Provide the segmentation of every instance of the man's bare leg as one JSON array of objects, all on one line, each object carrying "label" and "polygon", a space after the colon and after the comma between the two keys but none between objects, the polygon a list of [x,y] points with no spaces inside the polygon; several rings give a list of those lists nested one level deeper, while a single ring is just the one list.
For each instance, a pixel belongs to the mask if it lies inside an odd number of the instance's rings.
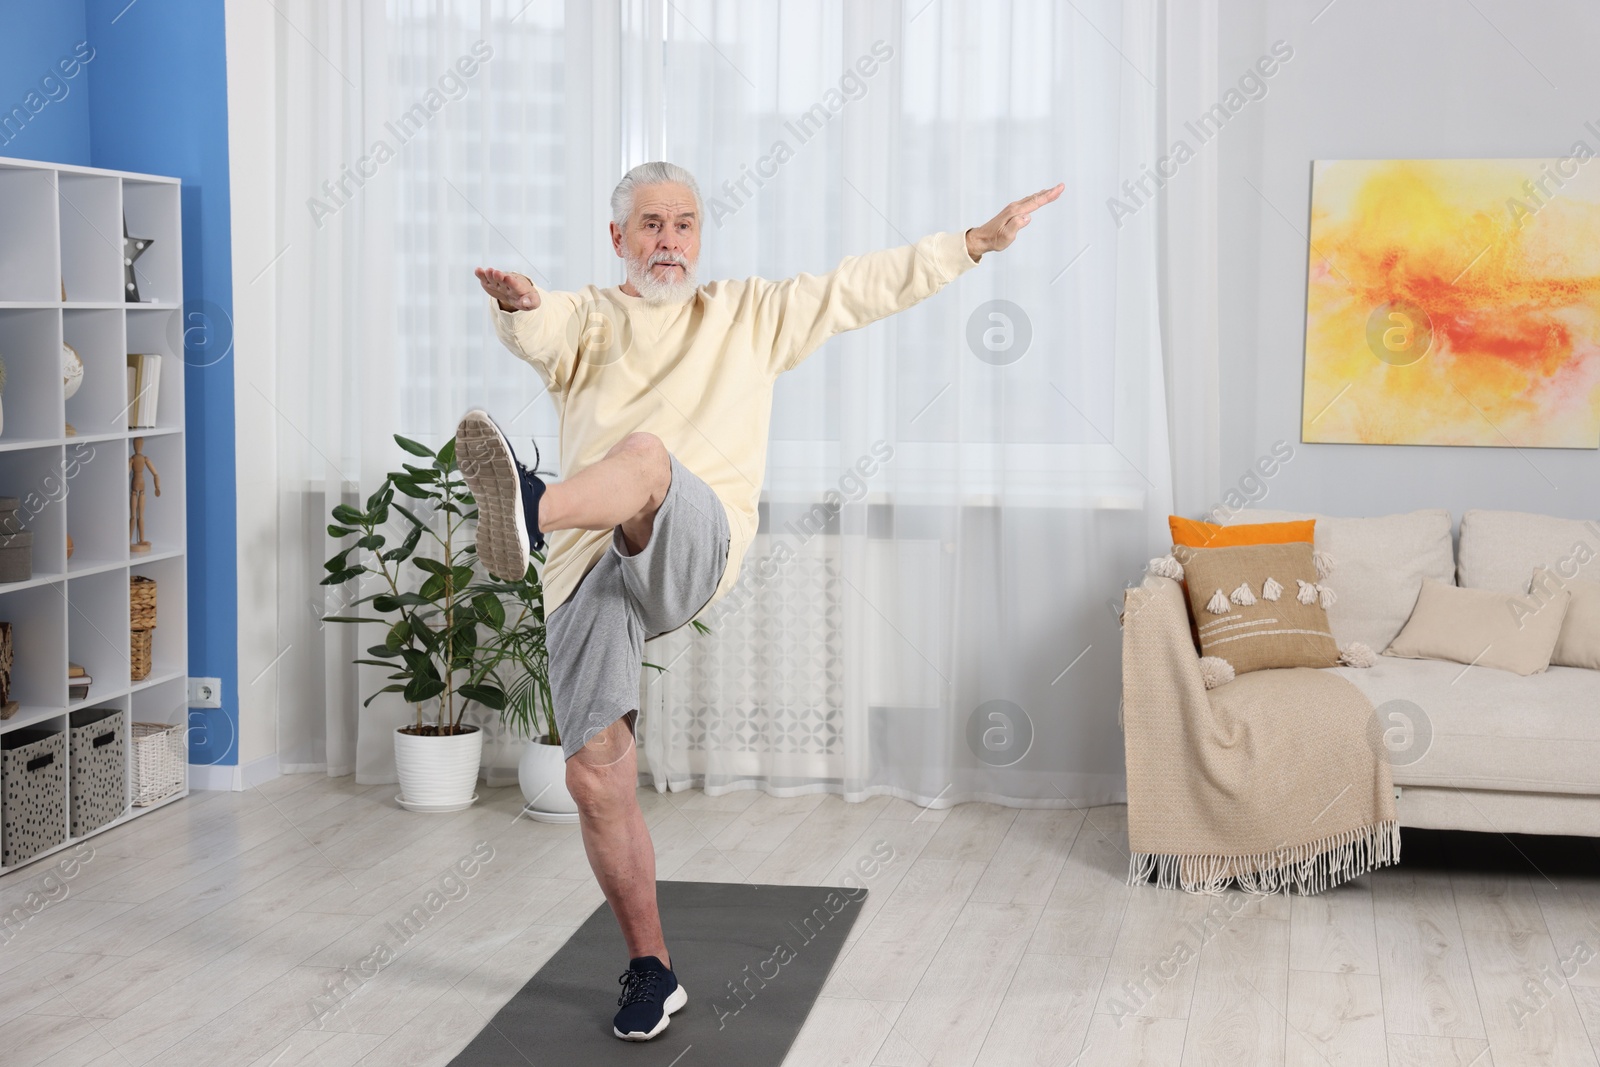
[{"label": "man's bare leg", "polygon": [[633,433],[611,448],[605,457],[567,479],[548,485],[539,501],[539,529],[544,532],[565,529],[606,530],[620,524],[630,555],[641,551],[648,542],[654,519],[670,484],[670,467],[665,446],[653,433]]},{"label": "man's bare leg", "polygon": [[664,942],[656,896],[656,868],[653,844],[636,796],[636,751],[632,732],[625,717],[600,732],[566,762],[566,782],[578,808],[583,842],[592,868],[625,938],[630,958],[654,956],[670,969],[671,962]]}]

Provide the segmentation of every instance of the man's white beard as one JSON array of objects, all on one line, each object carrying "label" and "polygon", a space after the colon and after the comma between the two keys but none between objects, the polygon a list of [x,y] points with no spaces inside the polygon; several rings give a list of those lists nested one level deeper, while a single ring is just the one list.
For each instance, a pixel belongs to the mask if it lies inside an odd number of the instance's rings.
[{"label": "man's white beard", "polygon": [[[693,266],[680,258],[682,278],[672,281],[660,280],[649,271],[649,259],[639,259],[625,252],[624,261],[628,279],[646,302],[652,304],[680,303],[688,299],[698,286]],[[661,256],[667,261],[665,253],[652,253],[650,258]]]}]

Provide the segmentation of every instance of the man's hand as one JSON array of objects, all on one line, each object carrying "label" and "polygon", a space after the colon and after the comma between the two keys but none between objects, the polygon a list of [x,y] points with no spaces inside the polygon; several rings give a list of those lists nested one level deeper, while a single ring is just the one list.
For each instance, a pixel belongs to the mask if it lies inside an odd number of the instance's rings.
[{"label": "man's hand", "polygon": [[503,272],[490,268],[477,268],[475,273],[484,291],[497,300],[501,310],[509,312],[536,309],[540,306],[539,296],[531,280],[520,274]]},{"label": "man's hand", "polygon": [[1029,223],[1034,210],[1057,199],[1064,189],[1064,183],[1059,183],[1054,187],[1043,190],[1026,198],[1011,203],[986,224],[966,230],[966,246],[973,259],[978,261],[985,252],[1003,250],[1013,242],[1018,231]]}]

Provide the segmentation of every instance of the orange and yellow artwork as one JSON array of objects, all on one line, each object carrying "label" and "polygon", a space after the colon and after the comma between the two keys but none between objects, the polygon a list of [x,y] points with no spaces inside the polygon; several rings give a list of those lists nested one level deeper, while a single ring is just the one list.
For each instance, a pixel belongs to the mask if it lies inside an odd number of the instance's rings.
[{"label": "orange and yellow artwork", "polygon": [[1600,448],[1600,162],[1581,140],[1567,157],[1553,159],[1318,161],[1313,166],[1302,423],[1304,442],[1571,448]]}]

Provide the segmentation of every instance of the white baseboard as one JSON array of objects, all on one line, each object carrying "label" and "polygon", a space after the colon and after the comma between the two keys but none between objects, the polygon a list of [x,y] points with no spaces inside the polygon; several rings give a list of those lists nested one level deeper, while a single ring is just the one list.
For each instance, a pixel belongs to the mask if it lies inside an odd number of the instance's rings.
[{"label": "white baseboard", "polygon": [[519,778],[517,766],[513,764],[508,767],[486,765],[480,768],[480,779],[487,788],[500,788],[519,785]]},{"label": "white baseboard", "polygon": [[189,765],[189,785],[192,790],[240,791],[259,785],[280,775],[277,754],[273,753],[244,765]]},{"label": "white baseboard", "polygon": [[241,778],[242,788],[251,788],[280,776],[281,772],[278,763],[277,753],[272,753],[243,766]]},{"label": "white baseboard", "polygon": [[[189,765],[189,788],[197,790],[243,791],[287,773],[328,773],[325,764],[280,766],[277,754],[273,753],[240,767],[236,765]],[[518,785],[517,765],[513,763],[507,766],[485,766],[480,769],[479,779],[489,788],[500,788]],[[398,780],[392,775],[381,783],[357,781],[361,785],[394,783]]]},{"label": "white baseboard", "polygon": [[190,790],[239,791],[242,787],[239,778],[239,770],[238,765],[190,764],[188,768],[188,779]]}]

